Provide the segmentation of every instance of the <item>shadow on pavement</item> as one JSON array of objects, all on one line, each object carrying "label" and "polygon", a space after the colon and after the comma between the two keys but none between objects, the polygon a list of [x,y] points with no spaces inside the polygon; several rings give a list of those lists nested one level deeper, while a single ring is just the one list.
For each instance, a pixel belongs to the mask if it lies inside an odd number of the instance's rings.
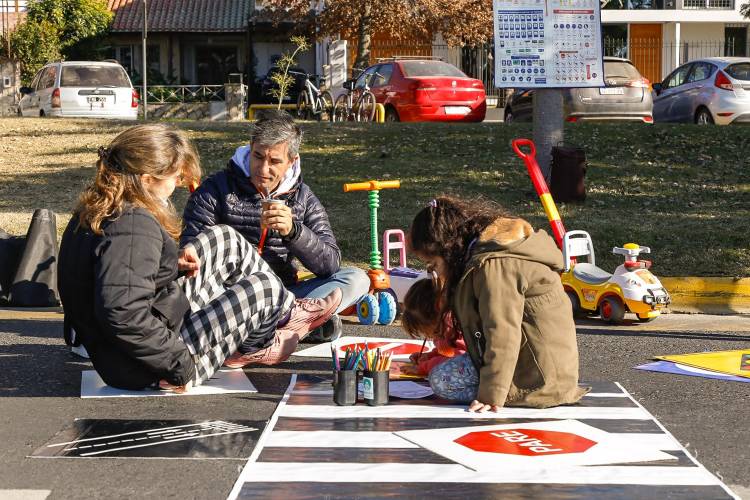
[{"label": "shadow on pavement", "polygon": [[81,370],[90,369],[91,365],[83,359],[72,354],[67,346],[61,345],[29,344],[0,345],[0,356],[3,368],[0,372],[0,397],[76,397],[80,396]]},{"label": "shadow on pavement", "polygon": [[706,332],[666,332],[637,330],[632,332],[620,329],[616,330],[598,329],[590,329],[577,329],[577,335],[582,336],[590,335],[595,336],[644,337],[679,339],[708,340],[716,341],[746,342],[750,341],[750,336],[746,335],[736,335]]}]

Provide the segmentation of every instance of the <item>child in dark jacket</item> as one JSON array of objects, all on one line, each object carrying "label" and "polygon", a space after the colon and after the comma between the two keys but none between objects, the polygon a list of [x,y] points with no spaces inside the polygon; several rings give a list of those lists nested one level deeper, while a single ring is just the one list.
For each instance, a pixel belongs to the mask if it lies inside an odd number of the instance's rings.
[{"label": "child in dark jacket", "polygon": [[[423,279],[414,283],[408,291],[404,298],[404,309],[402,319],[402,325],[406,332],[413,337],[432,340],[435,346],[431,351],[424,353],[415,353],[409,358],[417,366],[413,373],[425,377],[429,375],[432,369],[451,358],[465,353],[466,349],[461,331],[454,323],[452,313],[441,314],[436,280],[430,279]],[[412,371],[402,368],[401,371],[407,373]]]}]

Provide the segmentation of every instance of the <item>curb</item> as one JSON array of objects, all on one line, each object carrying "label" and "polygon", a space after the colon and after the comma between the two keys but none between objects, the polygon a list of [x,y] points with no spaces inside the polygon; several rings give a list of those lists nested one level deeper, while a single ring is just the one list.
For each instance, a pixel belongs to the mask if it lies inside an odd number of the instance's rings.
[{"label": "curb", "polygon": [[[659,277],[660,281],[670,294],[672,301],[667,312],[682,313],[725,314],[750,314],[750,278],[704,277]],[[32,319],[57,320],[62,319],[61,308],[0,308],[0,320],[13,320]]]},{"label": "curb", "polygon": [[750,314],[750,278],[704,277],[659,277],[660,281],[670,294],[672,301],[668,309],[672,312],[716,314]]}]

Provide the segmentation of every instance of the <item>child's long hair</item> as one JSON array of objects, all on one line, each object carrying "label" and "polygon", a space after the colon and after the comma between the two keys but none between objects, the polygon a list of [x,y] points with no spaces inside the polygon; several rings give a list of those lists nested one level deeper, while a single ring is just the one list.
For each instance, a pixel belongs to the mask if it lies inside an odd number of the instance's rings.
[{"label": "child's long hair", "polygon": [[74,213],[79,219],[79,225],[101,235],[101,225],[105,220],[119,217],[127,203],[147,209],[172,237],[177,239],[181,231],[180,220],[171,204],[155,198],[146,190],[141,181],[141,174],[148,174],[158,179],[164,179],[180,171],[183,184],[199,180],[201,174],[198,154],[184,133],[160,124],[136,125],[120,133],[110,144],[108,148],[99,148],[99,159],[96,165],[97,171],[93,181],[82,193]]},{"label": "child's long hair", "polygon": [[440,337],[441,314],[439,283],[434,279],[422,279],[414,282],[405,295],[403,300],[402,327],[412,338],[423,338],[434,339]]},{"label": "child's long hair", "polygon": [[445,262],[447,274],[441,287],[442,297],[442,312],[445,313],[450,310],[455,290],[464,272],[470,243],[489,225],[500,217],[508,217],[500,207],[493,203],[482,200],[465,201],[455,197],[441,196],[434,200],[416,215],[411,225],[408,238],[410,250],[423,257],[442,257]]}]

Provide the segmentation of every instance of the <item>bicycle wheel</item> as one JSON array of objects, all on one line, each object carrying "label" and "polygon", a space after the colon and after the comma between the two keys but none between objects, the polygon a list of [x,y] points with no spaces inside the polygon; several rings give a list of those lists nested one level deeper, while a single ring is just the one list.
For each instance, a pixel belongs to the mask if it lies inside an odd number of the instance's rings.
[{"label": "bicycle wheel", "polygon": [[341,94],[336,100],[333,110],[333,122],[343,122],[348,120],[349,112],[350,112],[349,97],[347,94]]},{"label": "bicycle wheel", "polygon": [[333,113],[334,103],[332,95],[329,91],[324,91],[320,94],[319,98],[318,119],[324,121],[333,121]]},{"label": "bicycle wheel", "polygon": [[375,120],[376,108],[376,100],[374,94],[368,91],[364,92],[359,100],[359,104],[357,112],[357,121],[368,122]]},{"label": "bicycle wheel", "polygon": [[306,91],[302,91],[298,96],[297,101],[297,107],[296,109],[297,113],[297,117],[304,120],[308,119],[311,111],[311,104],[309,98],[309,96]]}]

